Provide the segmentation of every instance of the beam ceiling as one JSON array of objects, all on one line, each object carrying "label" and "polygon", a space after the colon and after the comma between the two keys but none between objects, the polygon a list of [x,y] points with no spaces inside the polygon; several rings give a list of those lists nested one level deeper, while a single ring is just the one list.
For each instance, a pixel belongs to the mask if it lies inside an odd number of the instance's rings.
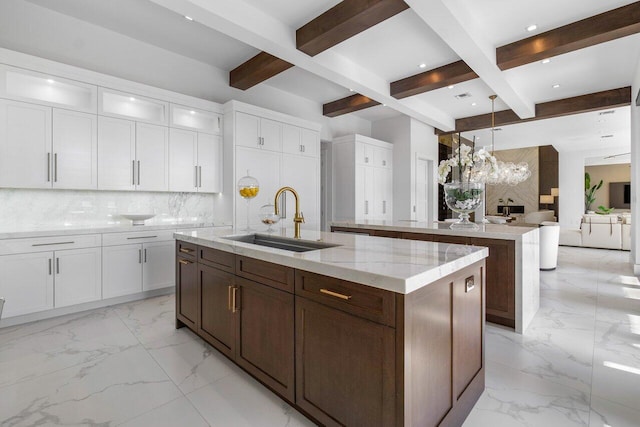
[{"label": "beam ceiling", "polygon": [[598,44],[640,32],[640,1],[597,15],[521,40],[496,48],[497,65],[501,70],[505,70]]},{"label": "beam ceiling", "polygon": [[[536,104],[536,114],[534,118],[521,119],[511,110],[506,110],[495,112],[495,127],[501,126],[570,115],[611,108],[615,108],[623,106],[630,105],[632,100],[631,87],[623,87],[559,100]],[[456,119],[456,132],[461,132],[491,128],[491,113],[481,115]]]},{"label": "beam ceiling", "polygon": [[399,99],[419,94],[477,78],[478,76],[464,61],[460,60],[443,66],[399,80],[390,83],[390,91],[392,96]]},{"label": "beam ceiling", "polygon": [[323,105],[323,115],[329,117],[335,117],[379,105],[380,103],[365,96],[360,94],[354,94],[354,95],[331,102]]},{"label": "beam ceiling", "polygon": [[293,65],[265,52],[261,52],[229,72],[229,85],[238,89],[245,90],[250,88],[294,66]]}]

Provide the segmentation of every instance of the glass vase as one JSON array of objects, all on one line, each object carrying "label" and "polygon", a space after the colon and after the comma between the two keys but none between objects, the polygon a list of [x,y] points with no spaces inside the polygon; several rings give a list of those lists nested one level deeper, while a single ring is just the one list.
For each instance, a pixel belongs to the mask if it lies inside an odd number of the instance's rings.
[{"label": "glass vase", "polygon": [[470,181],[460,182],[456,181],[444,184],[445,201],[448,207],[453,211],[459,214],[459,220],[450,226],[451,229],[459,229],[476,230],[480,227],[469,220],[469,215],[481,205],[483,200],[484,184],[477,182]]}]

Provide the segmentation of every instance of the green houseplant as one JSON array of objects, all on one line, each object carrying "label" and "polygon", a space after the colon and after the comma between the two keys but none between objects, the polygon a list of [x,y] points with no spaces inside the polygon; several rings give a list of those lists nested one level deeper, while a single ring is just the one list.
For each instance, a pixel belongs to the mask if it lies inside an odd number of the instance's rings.
[{"label": "green houseplant", "polygon": [[585,171],[585,213],[589,211],[592,204],[595,200],[595,195],[596,191],[600,189],[603,184],[602,178],[599,183],[595,185],[591,186],[591,178],[589,173]]}]

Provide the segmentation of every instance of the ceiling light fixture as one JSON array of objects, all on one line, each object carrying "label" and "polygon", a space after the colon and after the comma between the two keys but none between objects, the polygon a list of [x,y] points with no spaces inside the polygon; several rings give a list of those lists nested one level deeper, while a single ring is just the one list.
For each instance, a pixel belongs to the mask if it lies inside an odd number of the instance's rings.
[{"label": "ceiling light fixture", "polygon": [[185,15],[184,14],[184,18],[189,21],[194,21],[194,19],[192,17]]},{"label": "ceiling light fixture", "polygon": [[551,62],[550,59],[544,59],[540,62],[543,64],[547,64]]},{"label": "ceiling light fixture", "polygon": [[426,68],[426,64],[424,63],[422,63],[417,66],[422,69],[422,68]]},{"label": "ceiling light fixture", "polygon": [[[500,185],[509,185],[514,186],[526,180],[532,175],[526,162],[515,163],[496,160],[494,164],[489,163],[485,165],[486,181],[487,184]],[[496,130],[495,125],[495,100],[498,95],[492,95],[488,97],[492,101],[491,124],[491,156],[495,157],[494,152],[495,148],[494,141],[494,134]]]},{"label": "ceiling light fixture", "polygon": [[136,100],[134,97],[130,97],[129,99],[132,103],[133,102]]},{"label": "ceiling light fixture", "polygon": [[555,84],[551,87],[555,89],[560,88],[560,84]]},{"label": "ceiling light fixture", "polygon": [[350,88],[349,89],[350,92],[354,92],[354,89]]},{"label": "ceiling light fixture", "polygon": [[47,82],[50,84],[52,84],[56,82],[52,79],[47,79]]},{"label": "ceiling light fixture", "polygon": [[456,86],[452,85],[447,86],[448,89],[452,89]]},{"label": "ceiling light fixture", "polygon": [[477,104],[478,103],[475,102],[471,103],[471,106],[476,106]]},{"label": "ceiling light fixture", "polygon": [[536,30],[537,29],[537,25],[536,24],[532,24],[528,26],[527,25],[526,30],[527,32],[531,32]]},{"label": "ceiling light fixture", "polygon": [[190,114],[194,115],[196,113],[194,112],[196,111],[192,110],[191,109]]}]

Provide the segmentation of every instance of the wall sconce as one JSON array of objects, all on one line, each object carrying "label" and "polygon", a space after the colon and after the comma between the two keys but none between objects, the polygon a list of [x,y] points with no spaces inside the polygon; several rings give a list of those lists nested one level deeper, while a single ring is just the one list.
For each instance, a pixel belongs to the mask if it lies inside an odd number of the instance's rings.
[{"label": "wall sconce", "polygon": [[548,205],[554,203],[554,196],[550,195],[539,195],[540,199],[539,200],[540,204],[544,204],[546,209],[548,209]]}]

